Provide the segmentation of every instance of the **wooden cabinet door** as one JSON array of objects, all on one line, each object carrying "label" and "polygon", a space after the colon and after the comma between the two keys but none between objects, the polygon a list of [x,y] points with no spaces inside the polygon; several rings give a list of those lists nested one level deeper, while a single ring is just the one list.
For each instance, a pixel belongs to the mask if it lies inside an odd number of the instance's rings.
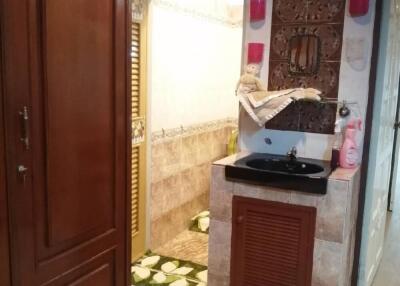
[{"label": "wooden cabinet door", "polygon": [[231,278],[231,286],[238,286],[250,285],[255,286],[311,286],[316,215],[316,209],[314,208],[246,198],[234,197],[233,202]]},{"label": "wooden cabinet door", "polygon": [[12,275],[14,286],[41,285],[82,285],[110,286],[129,285],[129,223],[127,219],[129,190],[127,185],[128,151],[128,110],[129,102],[128,81],[128,1],[122,0],[0,0],[4,60],[3,64],[6,130],[8,191],[10,200]]}]

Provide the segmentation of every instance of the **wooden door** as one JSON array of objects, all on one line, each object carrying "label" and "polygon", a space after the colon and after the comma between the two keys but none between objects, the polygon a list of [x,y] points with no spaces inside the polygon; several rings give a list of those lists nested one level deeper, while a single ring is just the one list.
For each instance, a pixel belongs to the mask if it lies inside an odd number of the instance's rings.
[{"label": "wooden door", "polygon": [[236,286],[250,285],[257,286],[280,286],[284,285],[311,286],[313,263],[313,255],[316,219],[316,209],[311,207],[298,206],[287,204],[240,197],[233,198],[232,237],[231,277],[230,286]]},{"label": "wooden door", "polygon": [[[0,73],[0,285],[5,286],[10,286],[10,269],[9,248],[8,225],[8,208],[6,186],[6,167],[5,152],[4,129],[3,112],[2,77],[1,72]],[[0,71],[1,71],[2,55],[1,50],[1,21],[0,23]]]},{"label": "wooden door", "polygon": [[0,0],[3,31],[4,78],[8,192],[10,200],[12,275],[14,286],[39,285],[84,285],[111,286],[128,285],[130,252],[128,213],[130,197],[127,175],[129,162],[128,129],[128,110],[130,103],[128,87],[128,0],[38,0],[16,1]]},{"label": "wooden door", "polygon": [[399,64],[400,58],[400,35],[398,32],[400,28],[400,10],[397,8],[400,4],[400,0],[394,0],[390,1],[383,1],[383,10],[382,23],[380,33],[380,38],[378,64],[378,71],[373,110],[372,134],[370,141],[367,182],[362,235],[362,245],[360,257],[359,285],[372,285],[374,278],[379,266],[383,253],[390,178],[392,166],[391,164],[393,152],[394,138],[395,129],[394,128],[398,95],[400,68]]}]

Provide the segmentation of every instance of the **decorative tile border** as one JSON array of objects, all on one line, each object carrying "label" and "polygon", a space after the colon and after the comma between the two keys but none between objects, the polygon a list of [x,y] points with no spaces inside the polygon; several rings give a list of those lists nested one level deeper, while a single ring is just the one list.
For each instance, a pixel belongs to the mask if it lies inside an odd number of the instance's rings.
[{"label": "decorative tile border", "polygon": [[182,137],[192,135],[199,133],[215,130],[225,127],[238,127],[238,119],[234,118],[228,118],[226,119],[218,120],[197,124],[191,125],[186,127],[180,126],[182,127],[153,132],[151,136],[152,144],[156,144],[165,141],[181,136]]}]

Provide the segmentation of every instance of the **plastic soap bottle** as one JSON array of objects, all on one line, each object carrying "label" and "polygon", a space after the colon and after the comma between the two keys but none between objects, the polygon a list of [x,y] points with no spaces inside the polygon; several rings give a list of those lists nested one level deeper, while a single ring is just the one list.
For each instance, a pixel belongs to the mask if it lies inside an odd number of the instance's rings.
[{"label": "plastic soap bottle", "polygon": [[355,137],[358,130],[361,130],[361,125],[362,123],[360,119],[353,119],[348,123],[345,134],[345,139],[342,147],[340,151],[340,165],[342,168],[351,169],[356,167],[359,159],[359,152]]},{"label": "plastic soap bottle", "polygon": [[331,166],[333,170],[337,168],[339,166],[340,156],[340,149],[342,146],[343,142],[341,129],[342,127],[341,126],[342,120],[340,119],[336,121],[335,126],[335,131],[334,140],[333,144],[332,149]]}]

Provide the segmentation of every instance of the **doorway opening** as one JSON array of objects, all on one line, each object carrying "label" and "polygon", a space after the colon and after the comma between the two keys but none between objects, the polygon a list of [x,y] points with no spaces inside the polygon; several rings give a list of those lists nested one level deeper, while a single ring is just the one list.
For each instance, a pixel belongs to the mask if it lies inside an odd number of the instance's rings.
[{"label": "doorway opening", "polygon": [[363,215],[362,238],[360,260],[358,272],[358,285],[367,286],[391,286],[400,285],[400,280],[395,266],[400,264],[400,244],[398,240],[400,233],[400,205],[397,201],[396,194],[399,187],[398,172],[398,164],[399,142],[398,138],[399,118],[399,87],[400,69],[398,63],[400,59],[400,35],[397,31],[400,27],[400,1],[383,1],[377,12],[381,18],[379,30],[375,30],[377,57],[376,67],[376,77],[375,90],[370,91],[374,94],[373,111],[370,119],[372,124],[368,155],[367,156],[368,172],[366,176],[365,197],[365,203]]},{"label": "doorway opening", "polygon": [[133,131],[132,152],[132,285],[148,285],[152,281],[167,283],[189,283],[180,285],[206,285],[208,258],[209,200],[212,162],[226,156],[228,141],[237,130],[238,105],[234,90],[241,73],[243,5],[242,1],[218,0],[189,1],[167,0],[154,0],[147,6],[139,1],[134,1],[132,32],[132,123]]},{"label": "doorway opening", "polygon": [[389,188],[387,196],[387,211],[384,223],[384,238],[382,247],[381,260],[377,268],[377,272],[372,284],[374,286],[386,285],[391,286],[399,285],[400,279],[397,273],[397,269],[396,265],[400,265],[400,243],[398,239],[400,235],[400,173],[399,162],[398,158],[400,153],[400,145],[398,127],[399,129],[400,94],[399,83],[394,88],[393,92],[398,94],[397,98],[396,119],[394,126],[394,139],[392,159],[390,171],[390,177]]}]

